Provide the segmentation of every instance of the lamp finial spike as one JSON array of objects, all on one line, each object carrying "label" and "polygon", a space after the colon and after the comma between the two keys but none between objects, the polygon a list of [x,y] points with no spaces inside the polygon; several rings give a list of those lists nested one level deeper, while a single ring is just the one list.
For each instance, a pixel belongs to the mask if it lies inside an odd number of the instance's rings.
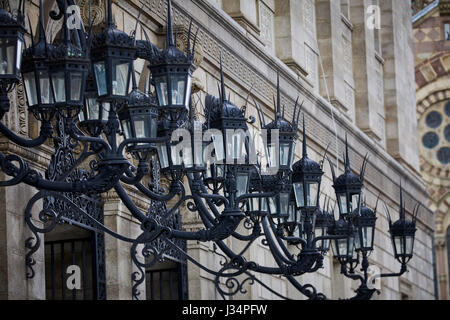
[{"label": "lamp finial spike", "polygon": [[349,172],[350,170],[350,165],[349,154],[348,143],[347,132],[345,135],[345,143],[346,147],[345,156],[345,168],[346,172]]},{"label": "lamp finial spike", "polygon": [[223,69],[222,56],[222,52],[220,55],[220,71],[221,89],[221,96],[222,104],[225,100],[226,102],[226,95],[224,79]]},{"label": "lamp finial spike", "polygon": [[305,120],[305,116],[303,112],[303,158],[307,158],[307,144],[306,137]]},{"label": "lamp finial spike", "polygon": [[168,13],[167,16],[167,33],[166,37],[167,44],[166,42],[167,47],[173,46],[174,45],[173,32],[172,20],[171,5],[171,0],[167,0]]}]

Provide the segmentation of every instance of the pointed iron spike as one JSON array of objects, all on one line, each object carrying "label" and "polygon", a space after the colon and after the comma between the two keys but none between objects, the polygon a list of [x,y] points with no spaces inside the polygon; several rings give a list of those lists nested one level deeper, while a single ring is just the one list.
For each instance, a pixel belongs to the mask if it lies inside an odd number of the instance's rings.
[{"label": "pointed iron spike", "polygon": [[385,202],[383,202],[383,203],[385,210],[386,216],[389,222],[390,227],[392,225],[392,221],[389,210]]},{"label": "pointed iron spike", "polygon": [[245,101],[245,104],[243,105],[247,105],[248,103],[249,98],[254,85],[254,82],[251,86],[251,87],[247,95],[247,97]]},{"label": "pointed iron spike", "polygon": [[112,2],[113,1],[109,0],[107,2],[107,10],[108,14],[107,21],[107,25],[108,27],[112,27],[114,26],[112,10]]},{"label": "pointed iron spike", "polygon": [[28,14],[27,16],[28,21],[29,25],[31,38],[31,46],[34,47],[34,38],[31,22]]},{"label": "pointed iron spike", "polygon": [[137,90],[138,88],[137,84],[135,68],[134,64],[134,60],[131,64],[131,71],[132,75],[131,73],[132,81],[132,90]]},{"label": "pointed iron spike", "polygon": [[276,114],[278,114],[279,115],[281,111],[281,104],[280,87],[280,78],[278,70],[277,72],[277,97]]},{"label": "pointed iron spike", "polygon": [[337,180],[336,179],[336,177],[334,169],[334,165],[330,158],[327,155],[326,157],[329,163],[332,174],[333,181]]},{"label": "pointed iron spike", "polygon": [[139,24],[139,20],[142,13],[145,3],[144,1],[139,9],[138,14],[138,15],[136,19],[136,22],[134,30],[132,31],[132,35],[134,38],[134,46],[136,46],[137,36],[137,29]]},{"label": "pointed iron spike", "polygon": [[330,143],[328,143],[327,148],[326,146],[325,152],[323,156],[323,158],[321,162],[322,164],[321,163],[321,167],[323,170],[324,161],[325,163],[325,158],[327,155],[330,145]]},{"label": "pointed iron spike", "polygon": [[413,223],[416,223],[417,218],[419,213],[419,211],[422,205],[421,203],[418,203],[418,205],[415,213],[413,217]]},{"label": "pointed iron spike", "polygon": [[405,219],[404,204],[403,199],[403,195],[402,182],[400,179],[400,219],[403,220]]},{"label": "pointed iron spike", "polygon": [[189,50],[191,50],[190,43],[191,35],[192,21],[192,17],[189,24],[188,34],[187,39],[186,52],[188,56],[191,55],[191,51]]},{"label": "pointed iron spike", "polygon": [[297,97],[294,107],[294,110],[292,119],[292,123],[294,126],[296,113],[297,110],[299,97]]},{"label": "pointed iron spike", "polygon": [[198,33],[200,29],[199,27],[198,27],[196,32],[194,38],[192,49],[192,56],[195,56],[195,50],[197,42],[198,37]]},{"label": "pointed iron spike", "polygon": [[174,45],[173,32],[172,20],[171,5],[171,0],[167,0],[168,13],[167,16],[167,27],[166,42],[167,48]]},{"label": "pointed iron spike", "polygon": [[149,37],[146,31],[145,32],[145,28],[142,28],[142,30],[144,34],[144,36],[147,42],[150,42]]},{"label": "pointed iron spike", "polygon": [[303,144],[302,149],[303,151],[302,156],[303,158],[307,158],[307,145],[306,134],[305,119],[304,112],[303,114],[303,134],[302,132],[303,138]]},{"label": "pointed iron spike", "polygon": [[70,43],[70,36],[69,29],[67,26],[67,0],[64,0],[63,3],[63,26],[62,26],[64,30],[63,35],[64,33],[64,42],[66,45]]},{"label": "pointed iron spike", "polygon": [[223,68],[222,55],[222,51],[220,54],[220,72],[221,90],[221,101],[223,104],[226,100],[226,92],[224,80]]},{"label": "pointed iron spike", "polygon": [[262,124],[262,120],[259,108],[257,103],[254,98],[253,96],[252,98],[253,102],[255,105],[255,107],[257,111],[258,116],[260,123],[261,128],[263,126]]},{"label": "pointed iron spike", "polygon": [[375,214],[377,212],[378,204],[378,203],[380,199],[381,194],[379,194],[377,198],[374,210]]},{"label": "pointed iron spike", "polygon": [[39,35],[38,42],[42,40],[45,40],[46,43],[46,38],[44,26],[44,20],[43,9],[43,5],[42,0],[39,0]]},{"label": "pointed iron spike", "polygon": [[345,153],[345,169],[349,171],[348,172],[350,171],[350,167],[349,152],[348,144],[347,133],[345,133],[345,142],[346,146]]}]

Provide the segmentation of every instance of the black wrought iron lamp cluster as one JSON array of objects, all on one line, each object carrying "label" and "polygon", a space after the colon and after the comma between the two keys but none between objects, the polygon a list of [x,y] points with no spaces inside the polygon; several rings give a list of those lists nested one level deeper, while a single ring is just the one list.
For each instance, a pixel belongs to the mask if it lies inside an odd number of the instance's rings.
[{"label": "black wrought iron lamp cluster", "polygon": [[[87,178],[66,182],[46,180],[19,157],[0,154],[0,168],[13,179],[0,183],[2,187],[23,182],[46,191],[45,195],[64,199],[63,193],[97,194],[114,189],[125,205],[141,224],[142,234],[133,241],[134,246],[143,243],[148,245],[158,238],[180,252],[173,239],[214,241],[229,259],[220,272],[212,272],[218,279],[253,272],[283,275],[300,291],[311,299],[326,298],[309,285],[301,285],[293,276],[314,272],[323,267],[323,260],[332,242],[334,256],[341,262],[343,275],[362,281],[355,298],[370,298],[375,291],[368,284],[368,257],[374,246],[376,211],[365,207],[362,202],[366,156],[359,176],[351,172],[347,140],[344,173],[337,178],[330,160],[339,215],[337,222],[329,206],[320,208],[321,184],[324,160],[319,164],[308,157],[305,121],[303,117],[303,152],[301,160],[294,163],[299,117],[302,112],[296,101],[291,122],[285,120],[282,106],[279,74],[277,81],[277,97],[274,107],[274,120],[266,125],[263,111],[255,100],[262,129],[267,130],[266,156],[267,168],[250,160],[254,151],[246,133],[250,120],[245,117],[246,106],[240,108],[227,99],[221,58],[219,98],[208,95],[205,100],[205,124],[194,118],[191,93],[196,34],[191,48],[191,24],[188,35],[186,53],[178,49],[173,38],[170,0],[168,6],[166,48],[161,51],[148,40],[139,40],[119,30],[114,25],[111,0],[107,1],[107,21],[102,31],[95,35],[86,33],[84,29],[70,30],[67,25],[67,1],[59,1],[63,25],[59,45],[47,43],[41,1],[37,43],[31,34],[32,44],[22,52],[25,41],[24,12],[25,2],[20,1],[17,13],[11,15],[4,0],[0,9],[0,119],[9,109],[8,92],[19,82],[21,72],[30,110],[42,124],[40,137],[32,140],[22,139],[0,123],[0,132],[12,141],[26,147],[37,147],[53,136],[51,122],[56,116],[64,125],[63,134],[85,147],[74,168],[90,156],[97,156]],[[182,203],[188,202],[188,209],[199,213],[205,228],[193,233],[170,227],[151,212],[142,213],[127,194],[122,184],[133,185],[144,197],[164,203],[165,218],[177,211]],[[407,221],[401,192],[400,220],[390,225],[395,257],[402,265],[400,273],[379,276],[398,276],[406,272],[406,264],[412,259],[416,220]],[[243,254],[262,235],[279,267],[266,267],[244,259]],[[160,171],[171,183],[167,195],[146,187],[140,182],[148,172],[150,158],[158,157]],[[151,85],[147,93],[138,89],[134,65],[137,57],[148,61],[151,74]],[[222,241],[230,237],[248,242],[243,252],[236,254]],[[140,162],[137,170],[124,156],[125,151],[130,153]],[[102,230],[120,239],[125,238],[101,225]],[[251,235],[236,231],[242,222]],[[183,184],[186,178],[192,194],[187,195]],[[169,201],[179,196],[175,206],[167,209]],[[290,254],[291,244],[300,250],[297,254]],[[363,275],[356,274],[356,268],[361,263]],[[183,252],[190,259],[205,270],[210,271]],[[191,138],[183,142],[183,132]],[[33,196],[30,207],[39,200]],[[136,259],[136,249],[130,253]],[[28,268],[33,265],[27,258]],[[157,95],[150,94],[153,87]]]}]

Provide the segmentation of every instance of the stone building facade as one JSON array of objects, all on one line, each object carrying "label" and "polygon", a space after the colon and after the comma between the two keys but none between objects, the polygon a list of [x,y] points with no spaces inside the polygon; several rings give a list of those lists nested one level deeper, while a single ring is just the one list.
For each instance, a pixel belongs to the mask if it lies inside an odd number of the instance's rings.
[{"label": "stone building facade", "polygon": [[[425,183],[420,172],[420,165],[414,79],[413,31],[411,25],[411,1],[404,0],[173,0],[173,17],[179,46],[185,41],[185,33],[190,21],[199,29],[197,69],[194,74],[194,91],[202,100],[208,94],[217,95],[219,57],[222,55],[226,85],[232,102],[238,106],[244,105],[249,90],[262,107],[267,118],[273,117],[273,97],[276,91],[276,74],[280,73],[282,99],[288,118],[292,116],[292,107],[297,97],[303,101],[310,158],[318,162],[327,148],[331,158],[338,158],[341,171],[345,132],[348,136],[352,169],[358,172],[366,152],[371,155],[366,173],[365,194],[367,205],[374,209],[378,195],[392,212],[399,211],[399,185],[401,180],[405,193],[406,208],[410,216],[416,201],[426,205],[429,200]],[[31,234],[24,221],[23,212],[28,201],[37,190],[24,185],[0,189],[0,299],[49,299],[49,268],[48,257],[52,242],[86,237],[86,231],[76,231],[64,226],[41,237],[44,244],[35,253],[34,277],[27,280],[25,272],[26,240]],[[419,214],[414,257],[409,264],[409,272],[400,278],[385,278],[380,283],[381,294],[374,299],[433,299],[435,295],[432,248],[435,223],[433,210],[424,205]],[[118,28],[129,33],[134,29],[139,7],[145,2],[137,38],[144,38],[143,27],[154,44],[163,48],[166,7],[166,0],[114,0],[113,12]],[[137,270],[130,259],[130,244],[105,235],[104,259],[106,292],[107,299],[131,299],[133,282],[131,274]],[[299,277],[301,284],[310,283],[331,299],[352,297],[357,284],[340,274],[340,266],[330,253],[325,259],[323,269],[316,273]],[[104,195],[104,222],[108,228],[130,238],[139,236],[139,226],[113,191]],[[378,213],[375,248],[369,260],[383,272],[398,272],[400,267],[393,257],[386,216],[380,204]],[[188,299],[219,299],[212,276],[189,262],[186,270],[178,272],[178,276],[187,276]],[[19,87],[12,97],[12,109],[6,117],[7,125],[23,136],[36,136],[37,122],[27,114],[23,88]],[[5,153],[19,154],[44,172],[50,160],[51,145],[26,151],[1,136],[0,149]],[[188,253],[203,265],[214,270],[220,269],[221,260],[213,251],[213,244],[191,241],[187,243]],[[277,276],[257,275],[258,279],[283,296],[298,299],[305,299],[286,279]],[[175,269],[167,262],[147,272],[147,282],[139,286],[141,300],[154,297],[153,280],[162,286],[167,284],[159,278],[164,270]],[[260,241],[252,246],[246,258],[267,267],[275,264],[268,249]],[[276,295],[256,283],[232,299],[278,299]],[[185,230],[197,230],[201,225],[197,216],[183,207],[181,215]],[[148,85],[149,72],[144,61],[137,61],[135,66],[142,90]],[[334,195],[330,171],[326,166],[321,188],[323,195]],[[26,5],[33,29],[37,26],[38,0],[32,0]],[[98,23],[104,16],[103,1],[95,0],[91,5]],[[138,207],[145,209],[150,203],[135,190],[128,189]],[[57,22],[46,21],[47,35],[55,37],[60,27]],[[44,0],[45,17],[52,9],[57,11],[55,0]],[[237,251],[242,245],[237,239],[229,239],[227,244]],[[247,116],[258,116],[255,106],[249,102]],[[78,0],[84,16],[87,1]],[[301,143],[297,143],[296,160],[301,156]]]},{"label": "stone building facade", "polygon": [[450,263],[450,173],[449,165],[450,161],[450,65],[450,1],[441,0],[423,4],[417,9],[413,19],[417,106],[417,114],[419,135],[421,171],[430,197],[429,207],[435,214],[435,245],[438,289],[439,299],[450,299],[449,269]]}]

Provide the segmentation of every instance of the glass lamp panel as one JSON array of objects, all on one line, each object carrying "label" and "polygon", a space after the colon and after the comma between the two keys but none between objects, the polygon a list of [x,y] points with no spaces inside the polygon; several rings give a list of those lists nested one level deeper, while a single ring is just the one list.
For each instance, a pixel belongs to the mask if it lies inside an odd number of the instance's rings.
[{"label": "glass lamp panel", "polygon": [[283,166],[287,166],[289,165],[290,155],[290,144],[288,143],[280,143],[280,165]]},{"label": "glass lamp panel", "polygon": [[318,183],[314,182],[315,183],[307,183],[307,191],[308,189],[307,196],[307,206],[311,206],[312,207],[317,205],[318,186]]},{"label": "glass lamp panel", "polygon": [[[355,249],[359,250],[360,248],[361,250],[361,246],[360,235],[359,232],[354,239],[354,243]],[[363,230],[365,229],[363,228],[362,228]],[[364,233],[364,231],[361,232]],[[364,239],[363,242],[364,244]]]},{"label": "glass lamp panel", "polygon": [[352,195],[351,196],[351,204],[352,208],[351,208],[349,213],[353,212],[353,211],[358,209],[359,205],[359,194],[354,194]]},{"label": "glass lamp panel", "polygon": [[343,214],[347,214],[348,212],[347,203],[347,199],[346,194],[340,194],[338,195],[339,199],[339,203],[342,215]]},{"label": "glass lamp panel", "polygon": [[292,142],[292,151],[291,153],[289,166],[291,167],[294,161],[295,153],[296,142],[294,142],[296,141]]},{"label": "glass lamp panel", "polygon": [[373,245],[373,227],[369,226],[367,227],[363,227],[362,229],[362,233],[363,247],[367,248],[371,248]]},{"label": "glass lamp panel", "polygon": [[394,238],[394,253],[398,255],[399,254],[403,254],[404,252],[403,241],[403,237],[399,236]]},{"label": "glass lamp panel", "polygon": [[221,161],[225,158],[223,142],[222,135],[218,134],[212,134],[212,139],[214,146],[215,156],[217,161]]},{"label": "glass lamp panel", "polygon": [[225,169],[224,165],[217,165],[216,168],[216,174],[218,178],[223,178],[225,175]]},{"label": "glass lamp panel", "polygon": [[66,97],[65,74],[63,71],[52,74],[53,90],[54,88],[55,99],[57,103],[66,101]]},{"label": "glass lamp panel", "polygon": [[239,134],[235,134],[231,137],[231,141],[227,141],[227,148],[228,154],[232,156],[230,157],[234,160],[237,160],[242,158],[242,147],[243,143],[241,142],[243,137]]},{"label": "glass lamp panel", "polygon": [[355,246],[355,238],[353,237],[349,237],[348,246],[347,250],[348,248],[347,255],[349,256],[353,256],[353,254]]},{"label": "glass lamp panel", "polygon": [[90,98],[86,100],[88,100],[87,107],[87,112],[88,120],[95,120],[99,119],[100,113],[99,115],[100,109],[100,105],[97,99],[93,98]]},{"label": "glass lamp panel", "polygon": [[13,42],[12,39],[0,39],[0,75],[14,75],[15,73],[14,69],[15,65],[16,53],[16,43]]},{"label": "glass lamp panel", "polygon": [[183,162],[183,152],[176,147],[177,146],[172,146],[171,149],[171,154],[172,164],[176,166],[181,166]]},{"label": "glass lamp panel", "polygon": [[261,198],[260,201],[260,211],[262,212],[266,212],[268,211],[267,202],[267,198]]},{"label": "glass lamp panel", "polygon": [[171,82],[171,89],[172,105],[184,105],[186,101],[185,99],[186,83],[186,77],[183,75],[172,75],[170,76]]},{"label": "glass lamp panel", "polygon": [[165,144],[159,144],[157,147],[158,156],[161,168],[164,169],[169,167],[169,163],[168,158],[167,148]]},{"label": "glass lamp panel", "polygon": [[[85,114],[83,109],[80,113],[79,111],[78,117],[80,122],[82,122],[86,120],[85,118]],[[88,103],[86,99],[85,106],[86,104],[86,109],[88,109]]]},{"label": "glass lamp panel", "polygon": [[146,116],[142,115],[138,115],[140,116],[134,116],[133,118],[135,129],[136,138],[147,138],[149,135],[148,128],[146,120]]},{"label": "glass lamp panel", "polygon": [[168,94],[167,79],[164,75],[163,77],[159,77],[155,78],[155,87],[158,99],[160,106],[167,106],[168,104]]},{"label": "glass lamp panel", "polygon": [[260,203],[259,200],[261,199],[257,198],[253,198],[249,199],[249,205],[250,211],[259,211],[259,206],[260,208],[259,203]]},{"label": "glass lamp panel", "polygon": [[238,197],[246,193],[247,193],[248,179],[248,175],[245,173],[238,173],[236,179],[237,190],[236,197]]},{"label": "glass lamp panel", "polygon": [[282,215],[288,215],[289,211],[289,193],[280,193],[279,198],[280,210],[279,214]]},{"label": "glass lamp panel", "polygon": [[82,96],[82,91],[81,93],[82,87],[82,73],[80,72],[71,72],[71,100],[74,101],[78,101],[80,100]]},{"label": "glass lamp panel", "polygon": [[189,148],[184,148],[182,152],[183,160],[183,162],[186,168],[192,168],[194,164],[193,161],[193,150],[191,146],[187,147]]},{"label": "glass lamp panel", "polygon": [[189,103],[191,91],[192,83],[192,79],[190,75],[188,75],[187,80],[188,80],[187,85],[185,91],[185,98],[184,105],[187,107],[189,107]]},{"label": "glass lamp panel", "polygon": [[23,41],[20,39],[18,39],[16,54],[16,72],[18,75],[21,69],[22,57],[22,53]]},{"label": "glass lamp panel", "polygon": [[53,93],[51,92],[51,88],[49,75],[47,71],[41,71],[39,72],[39,76],[41,95],[41,103],[46,104],[50,104],[54,103]]},{"label": "glass lamp panel", "polygon": [[305,206],[304,202],[303,183],[294,183],[294,192],[296,200],[297,207],[303,207]]},{"label": "glass lamp panel", "polygon": [[119,96],[125,96],[128,92],[128,87],[129,67],[130,65],[128,61],[124,61],[119,59],[114,59],[113,62],[112,86],[112,94]]},{"label": "glass lamp panel", "polygon": [[404,252],[408,255],[412,255],[413,251],[414,237],[410,236],[406,236],[405,238],[406,244],[406,252]]},{"label": "glass lamp panel", "polygon": [[274,144],[269,144],[267,148],[267,156],[268,164],[270,168],[274,168],[278,165],[278,161],[276,157],[276,149]]},{"label": "glass lamp panel", "polygon": [[24,74],[23,78],[24,78],[25,89],[26,91],[28,103],[30,106],[34,106],[38,103],[35,76],[34,72],[31,72]]},{"label": "glass lamp panel", "polygon": [[287,222],[295,222],[296,220],[296,218],[295,213],[296,215],[295,205],[291,204],[289,206],[289,216],[287,218]]},{"label": "glass lamp panel", "polygon": [[268,207],[269,211],[271,214],[275,214],[277,213],[276,206],[276,201],[275,197],[268,197],[267,200]]},{"label": "glass lamp panel", "polygon": [[110,107],[110,103],[108,102],[103,102],[102,104],[101,102],[102,112],[102,119],[103,121],[107,121],[109,117]]},{"label": "glass lamp panel", "polygon": [[98,95],[101,96],[105,95],[108,93],[107,86],[107,77],[105,63],[103,60],[102,62],[100,62],[94,63],[94,72],[98,91]]},{"label": "glass lamp panel", "polygon": [[122,128],[124,133],[125,139],[128,139],[132,138],[131,129],[130,123],[129,120],[123,120],[121,121],[122,125]]}]

